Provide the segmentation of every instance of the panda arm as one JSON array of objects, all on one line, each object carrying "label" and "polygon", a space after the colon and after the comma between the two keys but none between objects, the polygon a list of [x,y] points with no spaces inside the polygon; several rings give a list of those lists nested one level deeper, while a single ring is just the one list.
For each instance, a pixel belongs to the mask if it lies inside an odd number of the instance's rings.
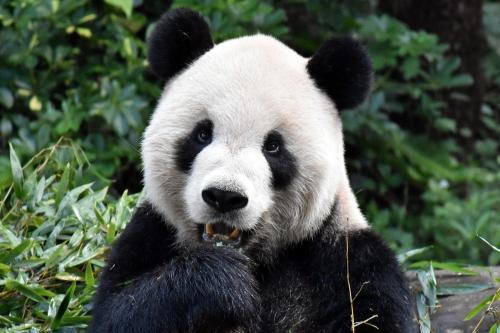
[{"label": "panda arm", "polygon": [[411,296],[406,279],[393,253],[373,231],[367,229],[348,233],[348,243],[345,235],[340,235],[333,247],[335,254],[328,261],[323,263],[323,270],[322,282],[328,289],[323,300],[327,306],[320,321],[328,323],[326,331],[344,333],[351,332],[351,304],[347,282],[347,266],[349,270],[349,279],[355,322],[359,323],[370,318],[365,324],[360,324],[355,328],[356,333],[371,332],[395,332],[408,333],[413,331],[412,325]]},{"label": "panda arm", "polygon": [[93,321],[90,332],[214,332],[237,327],[242,327],[251,322],[258,299],[246,257],[232,250],[199,247],[190,250],[174,247],[175,233],[147,204],[139,208],[123,233],[113,246],[107,265],[102,274],[93,309]]}]

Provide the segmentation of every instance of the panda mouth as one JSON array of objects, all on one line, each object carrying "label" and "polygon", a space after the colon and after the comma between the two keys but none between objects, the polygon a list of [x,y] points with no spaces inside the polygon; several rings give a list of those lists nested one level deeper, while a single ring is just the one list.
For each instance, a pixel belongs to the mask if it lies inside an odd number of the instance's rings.
[{"label": "panda mouth", "polygon": [[202,241],[225,245],[230,245],[237,246],[241,244],[242,235],[242,231],[240,229],[226,225],[226,224],[219,222],[220,223],[206,224],[204,225],[204,229],[202,235]]}]

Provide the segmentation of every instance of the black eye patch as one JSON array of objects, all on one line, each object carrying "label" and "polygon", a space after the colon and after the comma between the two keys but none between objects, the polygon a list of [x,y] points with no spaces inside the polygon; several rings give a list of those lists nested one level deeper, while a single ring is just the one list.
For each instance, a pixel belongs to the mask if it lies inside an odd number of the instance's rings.
[{"label": "black eye patch", "polygon": [[176,166],[182,171],[186,173],[189,172],[196,157],[203,149],[211,143],[213,131],[213,124],[210,120],[206,119],[196,124],[196,125],[192,131],[187,137],[183,138],[178,141],[175,156]]},{"label": "black eye patch", "polygon": [[279,189],[284,188],[289,185],[296,175],[297,171],[296,159],[286,148],[283,138],[279,132],[275,131],[271,131],[267,136],[262,147],[262,151],[271,169],[273,180],[273,187]]}]

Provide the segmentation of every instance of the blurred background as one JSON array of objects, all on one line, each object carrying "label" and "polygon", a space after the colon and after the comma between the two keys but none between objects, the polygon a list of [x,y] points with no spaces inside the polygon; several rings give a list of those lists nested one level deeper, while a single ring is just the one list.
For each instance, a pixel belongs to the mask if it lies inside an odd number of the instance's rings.
[{"label": "blurred background", "polygon": [[411,269],[423,268],[433,259],[434,267],[461,269],[462,265],[498,265],[500,261],[500,72],[500,2],[488,0],[353,0],[349,1],[219,0],[190,1],[94,0],[0,0],[0,289],[0,324],[14,331],[68,327],[85,327],[97,275],[109,245],[127,222],[141,192],[140,138],[160,94],[163,85],[148,71],[145,40],[156,19],[168,8],[189,7],[202,13],[211,27],[215,42],[257,32],[275,36],[305,56],[309,56],[329,37],[351,33],[366,46],[373,60],[375,79],[371,98],[357,110],[343,112],[348,169],[362,209],[373,226],[405,260],[411,256]]}]

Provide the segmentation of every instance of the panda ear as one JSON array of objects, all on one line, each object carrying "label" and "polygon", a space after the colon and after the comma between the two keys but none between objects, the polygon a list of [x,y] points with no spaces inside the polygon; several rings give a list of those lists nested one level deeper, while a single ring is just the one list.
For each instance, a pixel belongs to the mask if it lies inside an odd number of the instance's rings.
[{"label": "panda ear", "polygon": [[350,37],[343,37],[329,40],[322,45],[308,62],[307,69],[309,74],[319,88],[323,90],[334,102],[338,110],[354,108],[363,102],[367,96],[372,82],[372,68],[370,59],[365,49],[356,41]]},{"label": "panda ear", "polygon": [[201,15],[189,9],[177,9],[166,13],[159,19],[148,41],[148,61],[153,72],[162,79],[168,80],[185,68],[191,63],[214,46],[208,25]]}]

